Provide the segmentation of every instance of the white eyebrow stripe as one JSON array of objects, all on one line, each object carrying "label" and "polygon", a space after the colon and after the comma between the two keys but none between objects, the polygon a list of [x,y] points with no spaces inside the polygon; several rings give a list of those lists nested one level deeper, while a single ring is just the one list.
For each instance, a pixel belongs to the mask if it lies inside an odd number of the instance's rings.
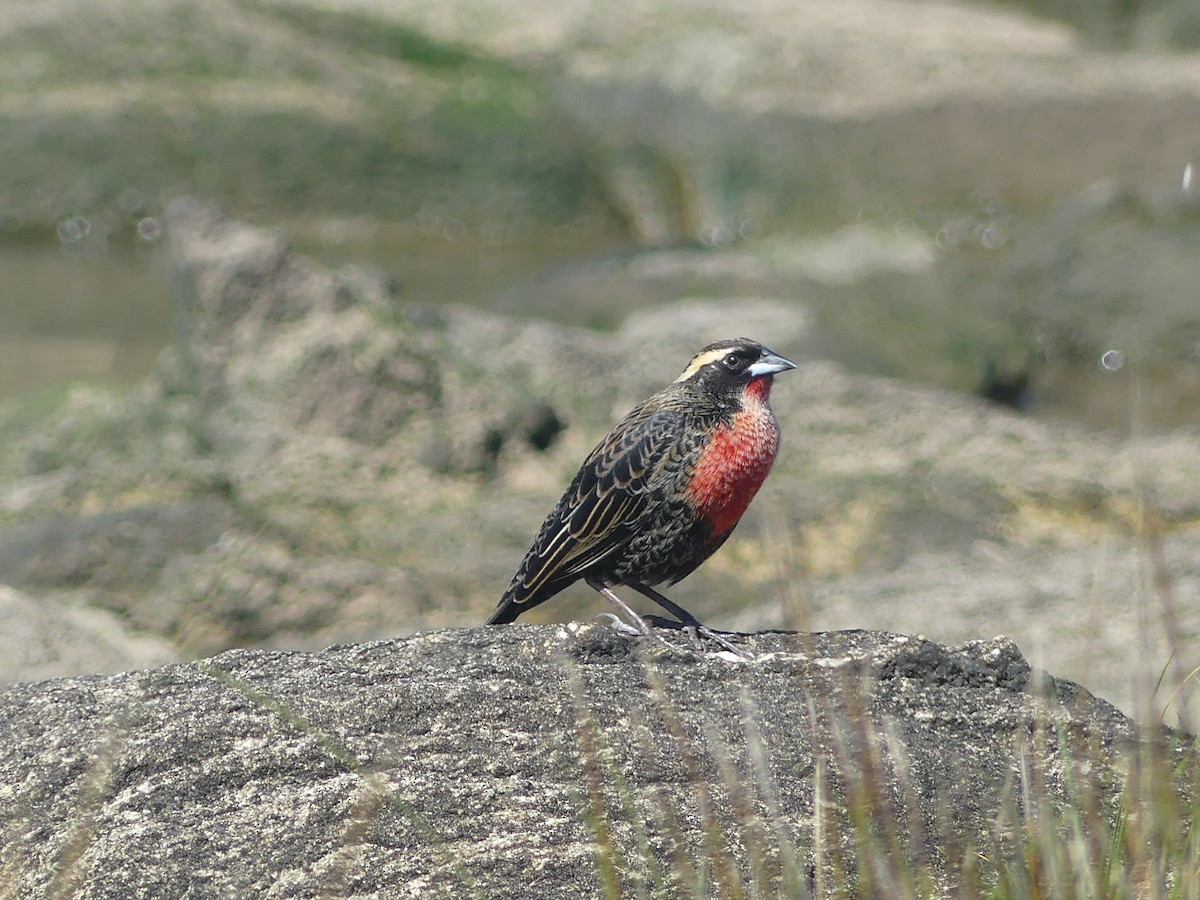
[{"label": "white eyebrow stripe", "polygon": [[675,381],[679,383],[689,379],[705,366],[713,362],[723,359],[727,354],[737,348],[731,347],[723,347],[703,352],[694,357],[684,371]]}]

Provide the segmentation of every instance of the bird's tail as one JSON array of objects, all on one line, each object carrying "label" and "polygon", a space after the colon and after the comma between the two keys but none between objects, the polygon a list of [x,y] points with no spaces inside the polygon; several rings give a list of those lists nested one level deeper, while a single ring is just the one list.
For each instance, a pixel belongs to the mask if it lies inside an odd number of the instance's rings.
[{"label": "bird's tail", "polygon": [[484,625],[498,625],[511,623],[520,615],[522,608],[512,601],[507,593],[501,600],[499,604],[486,621]]},{"label": "bird's tail", "polygon": [[498,625],[512,623],[530,605],[526,601],[525,592],[520,571],[514,577],[501,598],[496,608],[486,621],[484,625]]}]

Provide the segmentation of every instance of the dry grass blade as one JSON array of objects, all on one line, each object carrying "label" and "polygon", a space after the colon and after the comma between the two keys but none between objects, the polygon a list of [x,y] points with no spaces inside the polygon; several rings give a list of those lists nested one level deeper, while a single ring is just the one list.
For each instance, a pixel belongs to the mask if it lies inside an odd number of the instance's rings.
[{"label": "dry grass blade", "polygon": [[[766,746],[759,725],[758,713],[747,692],[743,690],[741,698],[747,743],[755,783],[765,808],[768,823],[774,834],[779,861],[780,875],[780,888],[784,896],[805,900],[810,896],[810,885],[795,842],[787,827],[779,797],[778,787],[771,772]],[[814,770],[810,769],[804,775]]]},{"label": "dry grass blade", "polygon": [[55,877],[47,895],[54,900],[78,896],[81,881],[87,873],[82,862],[96,835],[95,815],[103,803],[105,791],[112,781],[124,741],[121,728],[113,728],[104,734],[93,760],[85,776],[76,818],[63,842],[56,868]]},{"label": "dry grass blade", "polygon": [[[1174,596],[1173,579],[1167,561],[1162,539],[1161,520],[1150,495],[1150,488],[1139,478],[1136,484],[1140,535],[1152,585],[1160,606],[1163,626],[1170,652],[1169,660],[1175,683],[1170,699],[1175,703],[1179,725],[1185,731],[1192,731],[1188,695],[1184,688],[1190,677],[1185,667],[1185,650],[1181,642],[1182,629]],[[1165,705],[1160,714],[1160,721],[1166,710]]]},{"label": "dry grass blade", "polygon": [[747,895],[730,850],[731,845],[716,813],[716,808],[698,758],[685,728],[668,696],[663,681],[655,670],[647,669],[647,678],[669,732],[674,740],[697,800],[701,829],[704,837],[706,858],[710,865],[714,884],[719,897],[731,900],[745,900]]},{"label": "dry grass blade", "polygon": [[609,826],[603,787],[602,768],[596,724],[584,701],[583,685],[576,670],[572,667],[569,671],[569,680],[575,701],[577,733],[586,791],[585,821],[592,834],[596,858],[596,866],[601,888],[606,898],[618,900],[623,896],[620,872],[624,867],[620,861],[620,855]]}]

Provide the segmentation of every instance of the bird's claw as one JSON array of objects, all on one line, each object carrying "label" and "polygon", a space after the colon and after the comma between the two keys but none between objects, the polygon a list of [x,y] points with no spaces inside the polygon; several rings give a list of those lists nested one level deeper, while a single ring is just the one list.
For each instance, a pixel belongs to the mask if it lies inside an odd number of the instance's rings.
[{"label": "bird's claw", "polygon": [[737,646],[715,631],[703,625],[688,626],[689,633],[693,635],[694,644],[700,645],[699,636],[703,636],[714,642],[740,659],[748,661],[755,658],[753,653]]},{"label": "bird's claw", "polygon": [[609,618],[614,627],[622,633],[631,635],[636,634],[652,638],[672,652],[678,652],[679,648],[671,644],[651,627],[651,623],[677,629],[685,629],[689,635],[694,649],[703,652],[703,645],[699,637],[704,636],[718,645],[724,650],[743,660],[753,659],[753,655],[742,650],[714,631],[703,625],[686,611],[642,585],[634,585],[638,590],[655,599],[668,610],[680,616],[678,621],[656,616],[641,617],[606,585],[601,582],[589,580],[589,585],[604,595],[620,609],[635,625],[613,613],[600,614]]},{"label": "bird's claw", "polygon": [[686,631],[693,649],[700,652],[706,652],[703,638],[715,643],[724,650],[743,660],[751,660],[755,658],[753,654],[737,646],[719,633],[698,622],[680,622],[660,616],[645,616],[642,620],[649,625]]},{"label": "bird's claw", "polygon": [[614,613],[602,613],[596,616],[597,620],[603,619],[616,631],[620,634],[632,637],[649,637],[667,649],[673,652],[677,649],[647,624],[641,617],[637,617],[637,625],[631,624]]},{"label": "bird's claw", "polygon": [[646,632],[627,622],[614,613],[607,612],[598,614],[595,618],[596,621],[604,621],[611,627],[619,633],[631,636],[644,636]]}]

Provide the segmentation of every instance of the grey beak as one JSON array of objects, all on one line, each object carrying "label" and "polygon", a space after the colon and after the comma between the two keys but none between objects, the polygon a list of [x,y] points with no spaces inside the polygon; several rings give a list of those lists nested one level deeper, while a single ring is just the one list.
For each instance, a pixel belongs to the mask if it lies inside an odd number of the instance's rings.
[{"label": "grey beak", "polygon": [[757,377],[777,374],[798,367],[793,362],[771,351],[767,350],[760,359],[748,367],[747,371],[752,378]]}]

